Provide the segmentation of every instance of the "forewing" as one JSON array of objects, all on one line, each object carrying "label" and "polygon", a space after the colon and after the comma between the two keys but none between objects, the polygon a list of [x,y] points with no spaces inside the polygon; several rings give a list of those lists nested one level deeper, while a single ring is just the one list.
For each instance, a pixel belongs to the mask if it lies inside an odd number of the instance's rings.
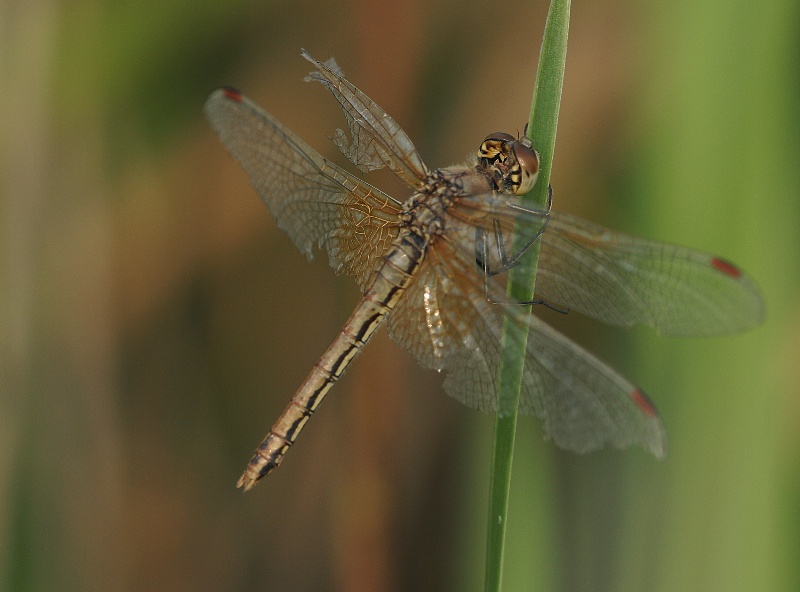
[{"label": "forewing", "polygon": [[517,325],[529,327],[520,404],[520,412],[535,415],[542,420],[544,434],[560,447],[578,452],[587,452],[611,444],[621,448],[638,443],[660,458],[667,452],[665,430],[656,410],[643,393],[618,373],[535,317],[528,318],[523,307],[505,302],[491,303],[485,299],[482,278],[473,261],[464,255],[469,249],[462,247],[454,248],[452,241],[439,238],[429,249],[428,256],[412,285],[389,317],[389,335],[413,355],[424,366],[446,371],[444,389],[453,397],[471,407],[487,411],[496,411],[498,405],[497,374],[502,351],[502,329],[504,316],[508,313]]},{"label": "forewing", "polygon": [[229,152],[245,168],[252,184],[282,229],[287,233],[298,248],[310,258],[314,245],[327,249],[331,266],[338,271],[355,276],[362,290],[369,284],[379,257],[397,234],[399,205],[395,200],[326,160],[276,119],[236,91],[223,88],[212,92],[205,105],[205,113]]},{"label": "forewing", "polygon": [[364,172],[387,167],[411,187],[417,189],[421,187],[427,177],[428,171],[410,139],[398,124],[379,106],[351,83],[344,78],[338,66],[332,59],[325,63],[317,61],[302,49],[302,55],[316,67],[317,71],[310,73],[306,80],[320,82],[331,92],[343,108],[352,138],[352,144],[342,130],[337,130],[334,142],[349,159]]},{"label": "forewing", "polygon": [[537,296],[549,302],[560,304],[604,322],[622,326],[641,324],[653,327],[662,335],[683,336],[702,336],[735,333],[749,329],[761,323],[764,315],[763,300],[755,284],[741,271],[726,261],[708,254],[678,246],[634,237],[607,229],[570,215],[553,212],[547,228],[542,237],[536,284]]}]

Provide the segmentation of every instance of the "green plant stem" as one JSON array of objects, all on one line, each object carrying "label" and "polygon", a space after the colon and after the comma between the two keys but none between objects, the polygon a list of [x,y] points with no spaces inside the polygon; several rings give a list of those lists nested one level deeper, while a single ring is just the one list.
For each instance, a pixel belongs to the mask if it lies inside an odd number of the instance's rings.
[{"label": "green plant stem", "polygon": [[[499,398],[494,440],[487,538],[485,592],[497,592],[501,591],[502,572],[514,443],[527,340],[527,327],[522,327],[506,316],[503,331],[503,352],[498,374]],[[550,6],[546,23],[527,133],[541,157],[541,167],[537,183],[526,198],[540,210],[546,207],[565,65],[570,7],[570,0],[552,0]],[[524,302],[533,300],[539,245],[537,240],[518,266],[509,273],[508,295],[513,301]]]}]

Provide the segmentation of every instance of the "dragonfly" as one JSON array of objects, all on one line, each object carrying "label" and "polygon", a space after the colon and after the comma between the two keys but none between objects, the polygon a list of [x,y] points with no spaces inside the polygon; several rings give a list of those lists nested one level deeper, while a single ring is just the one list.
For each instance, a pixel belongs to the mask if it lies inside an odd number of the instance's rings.
[{"label": "dragonfly", "polygon": [[[610,445],[620,448],[638,444],[659,458],[667,454],[666,430],[657,409],[642,389],[520,305],[541,304],[562,312],[578,311],[597,320],[619,326],[648,325],[662,335],[695,336],[734,334],[761,324],[765,308],[757,286],[742,270],[723,258],[679,246],[633,237],[546,207],[538,209],[521,198],[536,183],[541,159],[528,140],[497,132],[485,137],[474,157],[466,164],[430,170],[407,135],[384,110],[346,79],[334,59],[319,62],[302,49],[302,56],[315,67],[305,80],[321,83],[342,106],[350,135],[338,128],[332,141],[362,173],[387,167],[408,186],[412,196],[401,202],[325,158],[267,112],[233,88],[218,88],[208,97],[204,111],[228,152],[244,167],[250,181],[281,228],[310,260],[316,248],[325,250],[334,270],[354,277],[363,295],[349,318],[258,447],[236,486],[248,490],[279,465],[326,394],[383,323],[391,337],[424,367],[444,372],[443,390],[469,407],[496,413],[500,396],[496,379],[504,345],[504,318],[527,330],[527,339],[520,344],[525,357],[518,411],[541,419],[544,437],[564,449],[585,453]],[[512,302],[502,281],[535,243],[540,247],[534,301]]]}]

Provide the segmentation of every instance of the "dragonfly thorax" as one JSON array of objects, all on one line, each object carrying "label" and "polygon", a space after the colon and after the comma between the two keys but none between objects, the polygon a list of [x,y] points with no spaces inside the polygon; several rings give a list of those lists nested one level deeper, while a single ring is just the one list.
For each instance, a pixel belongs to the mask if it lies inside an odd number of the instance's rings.
[{"label": "dragonfly thorax", "polygon": [[430,173],[423,187],[404,204],[400,217],[405,222],[405,226],[412,229],[416,233],[426,237],[428,241],[433,237],[445,233],[446,212],[459,198],[493,192],[491,180],[475,166],[467,166],[463,165],[437,169]]}]

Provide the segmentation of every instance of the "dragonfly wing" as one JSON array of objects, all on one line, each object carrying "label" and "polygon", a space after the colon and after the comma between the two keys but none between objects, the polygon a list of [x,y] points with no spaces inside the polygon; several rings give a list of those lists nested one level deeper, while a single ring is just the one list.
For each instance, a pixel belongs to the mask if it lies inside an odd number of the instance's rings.
[{"label": "dragonfly wing", "polygon": [[388,331],[391,338],[410,352],[423,367],[441,371],[445,366],[445,362],[453,351],[461,347],[462,336],[468,331],[468,327],[444,312],[448,306],[460,306],[457,281],[438,271],[429,259],[424,261],[416,273],[415,279],[393,310],[389,313],[387,321]]},{"label": "dragonfly wing", "polygon": [[659,459],[666,455],[667,445],[666,431],[655,407],[644,392],[596,357],[553,329],[532,314],[528,319],[530,327],[519,412],[536,415],[543,421],[545,435],[552,438],[559,447],[580,452],[592,451],[609,444],[622,448],[635,444],[641,445]]},{"label": "dragonfly wing", "polygon": [[324,63],[316,60],[303,49],[301,54],[318,69],[310,73],[306,80],[320,82],[331,92],[343,108],[352,138],[351,144],[342,130],[338,130],[334,141],[343,153],[361,170],[365,172],[385,167],[390,169],[408,185],[415,189],[420,188],[428,175],[428,171],[410,139],[398,124],[379,106],[351,83],[344,78],[337,64],[331,59]]},{"label": "dragonfly wing", "polygon": [[666,453],[666,433],[656,410],[642,392],[618,373],[535,317],[528,317],[521,307],[506,302],[492,303],[485,298],[483,280],[467,250],[454,248],[452,241],[440,239],[432,245],[416,280],[389,316],[389,335],[413,354],[423,366],[446,371],[444,389],[452,396],[468,406],[486,411],[496,411],[498,406],[497,374],[502,352],[504,318],[507,313],[519,325],[528,325],[529,331],[519,411],[537,416],[543,423],[544,434],[562,448],[580,452],[595,450],[609,444],[619,447],[640,444],[660,458]]},{"label": "dragonfly wing", "polygon": [[611,230],[567,214],[553,212],[547,228],[542,237],[536,288],[537,295],[547,301],[561,304],[607,323],[623,326],[642,324],[653,327],[662,335],[683,336],[702,336],[735,333],[749,329],[761,323],[764,315],[763,300],[756,285],[744,273],[726,261],[708,254],[678,246],[634,237]]},{"label": "dragonfly wing", "polygon": [[379,258],[397,234],[400,205],[387,195],[343,170],[325,159],[272,116],[235,90],[223,88],[212,92],[205,105],[205,112],[230,154],[243,165],[253,185],[281,228],[287,233],[298,248],[311,258],[314,246],[324,247],[328,251],[330,263],[336,270],[354,276],[363,290],[370,282]]},{"label": "dragonfly wing", "polygon": [[[508,270],[522,261],[525,255],[545,231],[549,221],[549,211],[534,208],[528,203],[512,195],[489,192],[485,194],[460,198],[448,209],[446,228],[447,237],[453,248],[459,250],[465,259],[473,258],[481,275],[486,270],[496,281],[484,282],[484,291],[490,290],[489,297],[493,302],[505,299]],[[498,294],[490,293],[494,287],[499,289]]]},{"label": "dragonfly wing", "polygon": [[[478,282],[483,295],[500,302],[506,300],[505,289],[501,284],[505,277],[499,273],[485,282],[484,265],[491,270],[500,269],[507,257],[513,257],[513,231],[525,237],[525,243],[533,242],[543,231],[547,222],[547,212],[530,208],[513,196],[488,192],[484,194],[459,198],[448,210],[445,220],[445,235],[437,239],[441,244],[437,250],[435,243],[428,251],[428,257],[417,272],[414,281],[389,317],[388,323],[390,335],[410,351],[423,367],[440,370],[444,368],[444,360],[452,351],[463,347],[463,337],[469,330],[469,324],[460,322],[475,315],[468,293]],[[442,311],[460,311],[446,317]],[[443,257],[457,260],[445,261]],[[483,247],[478,246],[482,239]]]}]

